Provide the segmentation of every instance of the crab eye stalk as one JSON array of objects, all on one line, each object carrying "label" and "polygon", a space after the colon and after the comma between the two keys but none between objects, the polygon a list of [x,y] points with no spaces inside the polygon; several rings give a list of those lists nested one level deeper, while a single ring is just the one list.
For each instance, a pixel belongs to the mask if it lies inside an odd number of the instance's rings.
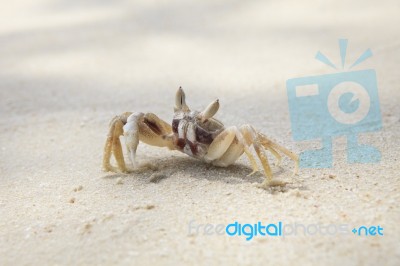
[{"label": "crab eye stalk", "polygon": [[205,110],[201,112],[199,116],[202,122],[204,122],[208,119],[213,117],[217,112],[219,108],[219,101],[218,99],[216,100],[207,106]]},{"label": "crab eye stalk", "polygon": [[176,111],[181,110],[186,111],[190,111],[187,105],[186,106],[185,98],[185,94],[182,88],[180,86],[176,94],[175,102],[175,106],[174,110]]}]

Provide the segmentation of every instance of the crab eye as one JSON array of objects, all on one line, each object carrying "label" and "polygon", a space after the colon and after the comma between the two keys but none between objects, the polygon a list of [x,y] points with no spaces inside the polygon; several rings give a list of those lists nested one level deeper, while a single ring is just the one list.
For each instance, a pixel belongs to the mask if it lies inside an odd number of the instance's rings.
[{"label": "crab eye", "polygon": [[186,104],[185,99],[185,94],[182,88],[180,86],[176,94],[175,103],[175,111],[179,110],[188,111],[190,110]]},{"label": "crab eye", "polygon": [[219,108],[219,101],[218,99],[208,105],[205,110],[200,113],[200,117],[202,121],[203,122],[212,117],[216,114]]},{"label": "crab eye", "polygon": [[185,96],[184,92],[180,86],[176,94],[175,105],[176,109],[182,109],[183,104],[185,101]]}]

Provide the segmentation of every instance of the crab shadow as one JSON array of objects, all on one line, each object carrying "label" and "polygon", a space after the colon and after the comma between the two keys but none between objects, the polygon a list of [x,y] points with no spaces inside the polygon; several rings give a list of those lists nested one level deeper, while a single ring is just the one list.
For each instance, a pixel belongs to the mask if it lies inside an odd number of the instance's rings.
[{"label": "crab shadow", "polygon": [[[166,179],[171,178],[187,178],[204,179],[213,182],[223,182],[227,184],[254,183],[262,183],[265,177],[264,177],[263,172],[257,172],[250,176],[248,175],[252,172],[252,168],[246,165],[240,163],[236,163],[227,167],[219,167],[188,157],[173,156],[161,159],[151,158],[146,159],[147,163],[143,163],[139,164],[139,168],[127,174],[119,173],[110,174],[103,177],[103,178],[112,179],[132,176],[137,177],[141,180],[148,183],[157,183],[162,182]],[[287,171],[282,168],[272,166],[274,177],[278,177],[287,172]],[[131,168],[130,164],[127,168]]]}]

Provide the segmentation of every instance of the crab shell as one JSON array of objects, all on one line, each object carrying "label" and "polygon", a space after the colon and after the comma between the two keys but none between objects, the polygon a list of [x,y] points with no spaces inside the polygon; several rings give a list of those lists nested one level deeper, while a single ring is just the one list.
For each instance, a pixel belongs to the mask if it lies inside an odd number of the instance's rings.
[{"label": "crab shell", "polygon": [[176,111],[172,123],[172,129],[177,141],[176,146],[182,152],[188,155],[199,159],[203,159],[205,154],[207,153],[208,147],[213,141],[224,129],[224,125],[219,121],[217,119],[211,118],[202,121],[202,113],[197,111],[191,111],[187,112],[183,111]]}]

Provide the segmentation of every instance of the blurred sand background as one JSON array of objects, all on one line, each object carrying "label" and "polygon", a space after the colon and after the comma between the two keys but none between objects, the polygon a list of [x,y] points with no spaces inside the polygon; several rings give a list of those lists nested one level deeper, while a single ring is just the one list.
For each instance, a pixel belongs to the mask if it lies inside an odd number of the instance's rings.
[{"label": "blurred sand background", "polygon": [[[400,145],[400,29],[400,1],[196,1],[107,1],[23,0],[0,3],[0,265],[195,265],[261,265],[400,265],[399,149]],[[338,38],[349,38],[348,59],[351,63],[368,47],[375,55],[355,69],[376,69],[383,122],[382,132],[362,135],[361,141],[375,146],[383,152],[380,164],[350,165],[346,162],[344,137],[334,140],[334,167],[330,169],[302,169],[285,189],[266,191],[255,187],[263,178],[262,174],[246,177],[251,171],[246,157],[227,169],[211,167],[179,153],[144,145],[139,145],[138,156],[141,163],[153,163],[159,168],[128,175],[101,172],[102,152],[109,120],[115,115],[127,111],[154,112],[166,121],[172,120],[175,90],[181,85],[186,91],[188,104],[194,109],[200,109],[216,98],[220,99],[221,107],[217,117],[227,125],[251,124],[281,144],[297,152],[316,146],[319,142],[295,143],[291,135],[285,81],[290,78],[335,72],[313,58],[319,49],[335,63],[340,62]],[[188,224],[192,219],[195,223],[268,222],[368,225],[384,226],[383,237],[295,236],[286,238],[258,237],[247,243],[243,237],[188,235]],[[273,168],[277,178],[289,178],[292,162],[284,160],[283,169]],[[149,181],[153,174],[166,176],[157,183]]]}]

